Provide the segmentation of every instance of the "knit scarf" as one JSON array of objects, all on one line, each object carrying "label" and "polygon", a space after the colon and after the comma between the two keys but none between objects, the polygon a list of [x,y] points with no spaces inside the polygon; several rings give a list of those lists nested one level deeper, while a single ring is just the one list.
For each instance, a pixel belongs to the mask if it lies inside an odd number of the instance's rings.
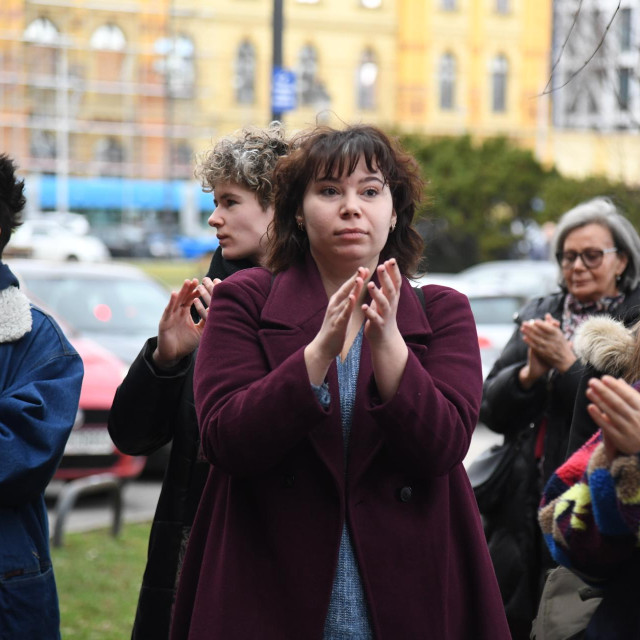
[{"label": "knit scarf", "polygon": [[571,340],[578,326],[589,317],[593,315],[610,313],[616,309],[622,302],[625,297],[623,293],[616,296],[606,296],[601,298],[597,301],[580,302],[569,292],[565,298],[562,316],[562,330],[564,335],[567,340]]}]

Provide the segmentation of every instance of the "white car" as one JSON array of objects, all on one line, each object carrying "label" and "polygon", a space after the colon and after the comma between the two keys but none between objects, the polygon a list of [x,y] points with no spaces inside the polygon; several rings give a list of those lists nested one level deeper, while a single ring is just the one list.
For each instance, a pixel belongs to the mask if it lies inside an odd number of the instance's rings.
[{"label": "white car", "polygon": [[27,218],[13,233],[4,253],[6,257],[16,256],[47,260],[100,262],[110,259],[110,254],[104,242],[98,238],[86,233],[78,233],[54,219],[40,218],[33,219]]}]

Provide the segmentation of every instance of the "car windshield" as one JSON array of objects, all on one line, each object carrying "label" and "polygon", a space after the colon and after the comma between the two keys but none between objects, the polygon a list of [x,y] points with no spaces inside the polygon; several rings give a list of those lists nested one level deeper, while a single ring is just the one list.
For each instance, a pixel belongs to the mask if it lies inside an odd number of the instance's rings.
[{"label": "car windshield", "polygon": [[514,316],[522,306],[523,302],[523,298],[512,296],[491,296],[483,297],[470,297],[469,300],[476,324],[509,324],[513,322]]},{"label": "car windshield", "polygon": [[73,278],[65,274],[64,278],[29,277],[25,278],[26,285],[45,305],[77,329],[84,332],[140,333],[151,335],[156,332],[159,320],[169,298],[168,293],[158,284],[151,280],[86,278]]}]

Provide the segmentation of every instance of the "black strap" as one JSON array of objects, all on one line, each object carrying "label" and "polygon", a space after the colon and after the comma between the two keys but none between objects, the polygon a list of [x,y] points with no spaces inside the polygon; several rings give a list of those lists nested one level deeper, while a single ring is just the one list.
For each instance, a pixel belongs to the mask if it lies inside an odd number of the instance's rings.
[{"label": "black strap", "polygon": [[412,287],[416,295],[420,301],[422,306],[425,310],[426,313],[426,303],[425,299],[424,292],[421,287]]}]

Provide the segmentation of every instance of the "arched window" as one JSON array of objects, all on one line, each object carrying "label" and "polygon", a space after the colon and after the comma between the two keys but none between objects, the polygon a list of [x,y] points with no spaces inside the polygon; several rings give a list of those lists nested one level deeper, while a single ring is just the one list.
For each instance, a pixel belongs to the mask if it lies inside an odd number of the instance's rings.
[{"label": "arched window", "polygon": [[60,35],[56,26],[48,18],[40,17],[31,22],[25,29],[23,35],[24,40],[31,43],[47,45],[56,45],[59,43]]},{"label": "arched window", "polygon": [[442,110],[453,110],[455,106],[456,80],[456,61],[453,55],[449,53],[445,53],[440,59],[438,72],[439,78],[439,105]]},{"label": "arched window", "polygon": [[162,75],[166,84],[168,95],[174,98],[193,98],[195,83],[195,49],[192,39],[185,35],[179,35],[172,38],[159,38],[154,44],[154,50],[159,57],[154,65],[155,70]]},{"label": "arched window", "polygon": [[234,89],[236,102],[240,104],[253,104],[255,101],[255,83],[256,59],[255,48],[251,42],[245,40],[239,45],[235,62],[234,77]]},{"label": "arched window", "polygon": [[107,81],[116,81],[121,80],[124,58],[124,54],[126,47],[126,39],[124,33],[117,25],[108,23],[97,28],[93,33],[89,42],[91,49],[95,50],[96,73],[100,80]]},{"label": "arched window", "polygon": [[30,23],[25,29],[23,33],[23,38],[29,45],[27,48],[27,62],[26,67],[31,73],[38,74],[54,75],[56,71],[57,52],[58,48],[61,43],[61,36],[59,31],[52,21],[47,18],[39,17]]},{"label": "arched window", "polygon": [[508,72],[508,61],[503,55],[499,55],[493,59],[491,66],[491,84],[492,92],[491,103],[493,112],[506,112]]},{"label": "arched window", "polygon": [[496,0],[495,8],[497,13],[505,14],[509,13],[510,8],[510,4],[509,0]]},{"label": "arched window", "polygon": [[116,51],[120,52],[124,50],[126,45],[126,39],[121,29],[117,26],[113,24],[106,24],[97,28],[92,35],[90,39],[90,46],[92,49],[106,51]]},{"label": "arched window", "polygon": [[357,93],[358,109],[372,110],[376,108],[376,91],[378,75],[378,66],[374,52],[368,48],[362,55],[357,74]]}]

